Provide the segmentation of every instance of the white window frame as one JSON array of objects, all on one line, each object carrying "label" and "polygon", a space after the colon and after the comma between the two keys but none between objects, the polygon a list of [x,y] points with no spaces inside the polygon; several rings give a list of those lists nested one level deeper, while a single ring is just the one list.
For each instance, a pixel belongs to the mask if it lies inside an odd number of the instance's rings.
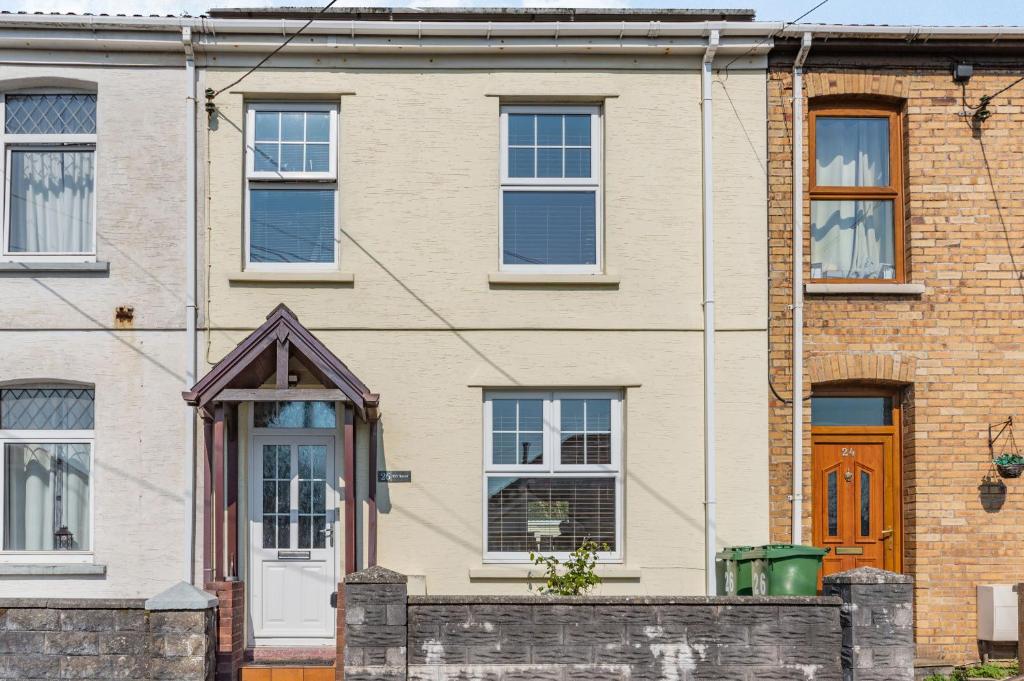
[{"label": "white window frame", "polygon": [[[603,206],[603,153],[602,110],[601,106],[521,105],[510,105],[500,107],[500,176],[499,203],[499,232],[498,251],[500,271],[529,274],[598,274],[603,272],[604,251]],[[553,191],[557,192],[580,191],[593,192],[595,196],[595,264],[506,264],[504,260],[504,194],[517,191]],[[526,178],[509,176],[508,114],[589,114],[591,118],[591,176],[587,178]]]},{"label": "white window frame", "polygon": [[[0,156],[4,176],[3,191],[3,231],[0,237],[0,262],[36,262],[40,263],[57,262],[75,263],[80,262],[96,262],[98,212],[97,207],[98,161],[97,134],[6,134],[6,98],[10,95],[71,94],[97,94],[93,91],[79,90],[64,88],[29,88],[0,93]],[[12,149],[22,151],[91,151],[93,155],[92,240],[93,248],[87,252],[49,252],[27,253],[10,251],[11,179],[9,169]],[[99,124],[97,108],[97,129]]]},{"label": "white window frame", "polygon": [[[483,415],[484,441],[482,503],[482,542],[484,563],[531,563],[528,552],[493,552],[488,550],[488,479],[492,477],[569,478],[605,478],[614,477],[616,494],[615,523],[615,551],[598,552],[598,561],[602,563],[623,563],[624,514],[623,507],[624,473],[622,462],[624,437],[623,396],[621,391],[612,390],[510,391],[487,391],[484,396]],[[564,465],[560,463],[561,424],[560,411],[562,399],[607,399],[611,401],[611,456],[609,464]],[[494,399],[543,399],[544,464],[493,464],[493,403]],[[568,552],[554,552],[555,556],[561,560],[568,559]]]},{"label": "white window frame", "polygon": [[[340,261],[339,215],[338,140],[339,105],[333,102],[295,101],[284,102],[261,101],[246,103],[246,129],[244,146],[246,182],[244,202],[243,254],[245,270],[250,271],[336,271]],[[252,261],[250,248],[251,204],[252,189],[320,189],[333,188],[334,200],[333,242],[334,246],[333,261],[325,263],[274,263]],[[255,116],[257,111],[273,111],[277,112],[298,111],[303,112],[326,111],[330,113],[328,149],[329,170],[325,172],[290,171],[255,171]]]},{"label": "white window frame", "polygon": [[[97,467],[96,466],[95,428],[91,430],[0,430],[0,563],[42,564],[63,563],[92,563],[94,554],[95,542],[95,492]],[[4,549],[6,526],[6,450],[8,444],[85,444],[89,446],[89,530],[90,546],[88,550],[16,551]],[[82,386],[65,384],[60,385],[31,383],[33,384],[4,386],[0,390],[46,388],[86,388]]]}]

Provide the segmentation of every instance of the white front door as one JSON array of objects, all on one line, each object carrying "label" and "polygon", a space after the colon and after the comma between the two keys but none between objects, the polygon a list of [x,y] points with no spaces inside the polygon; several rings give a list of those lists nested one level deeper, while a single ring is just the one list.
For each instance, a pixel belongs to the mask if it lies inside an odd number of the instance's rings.
[{"label": "white front door", "polygon": [[330,596],[337,588],[335,536],[336,525],[335,454],[333,436],[284,435],[254,436],[250,470],[250,598],[253,633],[256,645],[325,645],[336,636],[335,610],[330,606]]}]

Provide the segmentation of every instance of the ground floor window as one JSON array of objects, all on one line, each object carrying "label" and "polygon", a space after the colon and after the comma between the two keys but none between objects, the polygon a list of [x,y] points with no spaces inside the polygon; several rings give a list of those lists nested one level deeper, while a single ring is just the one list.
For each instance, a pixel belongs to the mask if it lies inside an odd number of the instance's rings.
[{"label": "ground floor window", "polygon": [[86,551],[91,550],[93,441],[94,437],[94,390],[83,388],[33,386],[0,390],[0,444],[3,454],[0,481],[3,497],[3,550],[9,552]]},{"label": "ground floor window", "polygon": [[588,539],[608,548],[600,555],[608,561],[621,558],[622,530],[622,399],[618,392],[496,392],[485,395],[485,428],[485,559],[514,562],[527,560],[530,552],[565,555]]}]

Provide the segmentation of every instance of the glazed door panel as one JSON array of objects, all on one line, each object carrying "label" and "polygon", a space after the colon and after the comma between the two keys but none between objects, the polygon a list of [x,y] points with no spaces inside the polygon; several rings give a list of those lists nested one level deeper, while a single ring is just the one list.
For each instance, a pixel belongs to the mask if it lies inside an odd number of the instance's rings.
[{"label": "glazed door panel", "polygon": [[335,510],[334,443],[331,437],[297,436],[256,436],[251,458],[250,533],[251,563],[251,615],[255,642],[288,643],[292,645],[321,644],[334,637],[336,626],[329,596],[336,589]]},{"label": "glazed door panel", "polygon": [[885,499],[885,462],[893,444],[891,435],[856,435],[815,437],[813,452],[814,504],[814,539],[816,545],[831,548],[830,553],[825,556],[823,573],[827,574],[863,566],[887,568],[886,544],[892,540],[893,528],[884,527],[885,506],[892,501]]}]

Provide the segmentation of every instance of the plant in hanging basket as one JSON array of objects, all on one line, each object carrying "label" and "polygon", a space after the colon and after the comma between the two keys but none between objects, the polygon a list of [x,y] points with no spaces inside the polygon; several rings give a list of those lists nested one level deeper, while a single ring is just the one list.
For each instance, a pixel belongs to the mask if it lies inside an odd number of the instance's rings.
[{"label": "plant in hanging basket", "polygon": [[1024,456],[1017,454],[1004,454],[994,459],[993,462],[1000,476],[1004,478],[1017,478],[1024,474]]}]

